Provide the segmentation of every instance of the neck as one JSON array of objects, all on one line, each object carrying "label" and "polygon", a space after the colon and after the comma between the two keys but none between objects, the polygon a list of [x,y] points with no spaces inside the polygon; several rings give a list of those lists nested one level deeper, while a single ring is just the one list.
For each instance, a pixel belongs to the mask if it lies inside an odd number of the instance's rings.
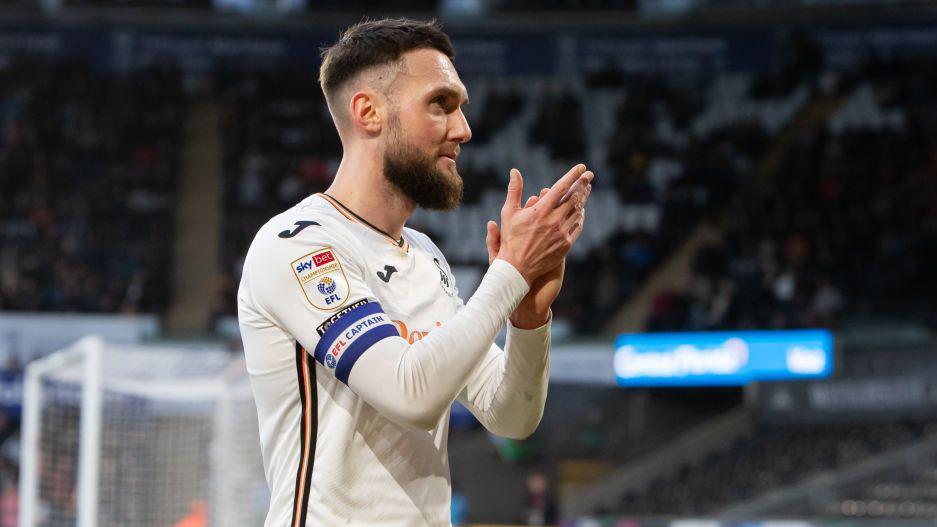
[{"label": "neck", "polygon": [[375,153],[361,155],[357,152],[350,152],[346,150],[333,182],[325,192],[330,195],[366,221],[397,239],[401,237],[406,220],[411,216],[416,204],[404,195],[383,176],[383,160]]}]

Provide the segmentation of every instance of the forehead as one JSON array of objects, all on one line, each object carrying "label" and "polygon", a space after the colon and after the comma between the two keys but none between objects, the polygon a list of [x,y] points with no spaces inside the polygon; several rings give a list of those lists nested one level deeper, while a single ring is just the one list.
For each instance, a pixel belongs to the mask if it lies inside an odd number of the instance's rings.
[{"label": "forehead", "polygon": [[434,49],[419,49],[407,52],[402,57],[403,68],[402,66],[398,79],[408,92],[412,92],[416,95],[442,88],[448,88],[458,93],[463,99],[467,97],[467,92],[451,60],[443,53]]}]

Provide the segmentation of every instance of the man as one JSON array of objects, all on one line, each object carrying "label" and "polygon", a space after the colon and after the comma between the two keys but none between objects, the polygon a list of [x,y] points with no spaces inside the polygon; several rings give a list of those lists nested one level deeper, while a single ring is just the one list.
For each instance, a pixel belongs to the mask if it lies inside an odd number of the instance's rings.
[{"label": "man", "polygon": [[[581,164],[522,206],[522,175],[513,169],[500,224],[488,222],[489,269],[471,300],[462,305],[445,257],[425,235],[403,226],[416,206],[450,210],[460,203],[462,182],[455,167],[461,144],[470,140],[471,132],[461,109],[468,95],[452,64],[452,43],[434,24],[400,19],[363,22],[348,29],[336,44],[324,51],[320,82],[343,145],[343,158],[333,183],[325,193],[312,196],[266,223],[255,236],[246,259],[238,296],[240,326],[259,418],[265,473],[273,494],[266,526],[449,526],[450,492],[447,446],[448,407],[458,398],[492,433],[522,439],[533,432],[542,416],[548,376],[550,307],[561,286],[565,255],[581,231],[592,176]],[[492,343],[508,318],[510,322],[505,351]]]}]

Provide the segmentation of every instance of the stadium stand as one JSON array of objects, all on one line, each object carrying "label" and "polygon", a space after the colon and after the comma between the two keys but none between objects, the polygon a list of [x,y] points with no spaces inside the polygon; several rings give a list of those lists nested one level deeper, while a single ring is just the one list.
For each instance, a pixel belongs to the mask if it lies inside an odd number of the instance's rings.
[{"label": "stadium stand", "polygon": [[169,237],[155,234],[171,231],[183,101],[179,76],[172,68],[155,68],[124,78],[110,78],[99,75],[83,62],[51,60],[17,60],[0,69],[0,181],[3,191],[0,195],[0,256],[3,272],[0,282],[0,309],[21,311],[160,312],[166,308],[169,265]]},{"label": "stadium stand", "polygon": [[[100,75],[87,63],[76,60],[20,58],[4,60],[0,69],[0,288],[0,311],[124,313],[164,313],[168,303],[169,257],[173,219],[182,116],[185,109],[180,74],[171,67],[155,67],[121,78]],[[6,400],[0,411],[0,526],[16,525],[19,437],[19,408]],[[23,374],[16,354],[5,354],[0,368],[7,383]]]},{"label": "stadium stand", "polygon": [[[722,231],[719,239],[700,247],[692,261],[692,286],[685,292],[667,292],[657,297],[646,327],[661,331],[768,328],[833,327],[873,320],[917,320],[933,325],[933,283],[925,274],[936,265],[937,227],[933,65],[919,61],[871,62],[852,72],[809,71],[801,80],[812,89],[798,110],[823,118],[794,122],[793,141],[773,136],[779,151],[762,150],[761,170],[748,172],[750,180],[741,185],[719,213],[704,218]],[[629,515],[693,515],[717,517],[726,509],[775,489],[798,485],[820,472],[838,474],[861,461],[934,436],[934,423],[924,420],[900,421],[897,414],[882,424],[772,426],[755,424],[753,433],[735,440],[724,452],[711,452],[701,464],[687,465],[640,490],[622,495],[615,511]],[[799,508],[783,510],[777,514],[858,518],[921,518],[933,510],[926,494],[930,484],[929,460],[921,468],[897,468],[892,476],[874,479]],[[849,349],[837,366],[837,375],[855,378],[859,387],[863,377],[910,374],[933,366],[933,349],[892,345],[884,349]]]},{"label": "stadium stand", "polygon": [[909,422],[896,423],[797,427],[758,427],[752,436],[737,439],[725,453],[709,455],[699,466],[683,466],[671,477],[654,481],[644,492],[628,494],[622,497],[618,507],[620,512],[631,514],[719,515],[723,508],[752,498],[773,489],[796,483],[820,472],[846,467],[870,456],[884,452],[934,434],[937,430],[933,423]]},{"label": "stadium stand", "polygon": [[341,154],[340,144],[315,76],[304,70],[282,69],[263,74],[232,77],[220,87],[225,107],[222,126],[225,142],[224,180],[225,184],[219,314],[234,314],[236,310],[236,294],[244,255],[255,233],[265,221],[293,205],[309,194],[325,190],[331,182]]},{"label": "stadium stand", "polygon": [[935,289],[927,274],[937,265],[937,135],[935,128],[935,68],[928,62],[893,62],[867,65],[864,70],[837,80],[841,103],[819,126],[802,130],[797,141],[787,147],[775,176],[758,188],[739,194],[729,209],[723,239],[701,249],[695,257],[695,285],[688,297],[663,297],[648,326],[655,329],[707,329],[761,327],[784,328],[818,326],[836,327],[846,317],[906,317],[933,321]]},{"label": "stadium stand", "polygon": [[934,488],[937,475],[932,445],[925,444],[926,452],[921,452],[915,447],[902,449],[896,461],[883,469],[877,470],[856,482],[849,482],[822,494],[817,500],[804,500],[803,506],[798,508],[797,514],[837,516],[845,518],[932,519],[937,513]]}]

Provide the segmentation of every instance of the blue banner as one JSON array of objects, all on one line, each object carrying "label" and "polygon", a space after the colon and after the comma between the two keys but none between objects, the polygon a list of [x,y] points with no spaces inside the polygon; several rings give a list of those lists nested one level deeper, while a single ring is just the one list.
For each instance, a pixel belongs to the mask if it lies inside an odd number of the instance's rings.
[{"label": "blue banner", "polygon": [[620,386],[742,386],[754,381],[785,380],[803,378],[826,378],[833,372],[834,351],[832,334],[825,330],[791,330],[783,331],[694,332],[685,333],[620,334],[615,341],[614,369],[617,382]]}]

